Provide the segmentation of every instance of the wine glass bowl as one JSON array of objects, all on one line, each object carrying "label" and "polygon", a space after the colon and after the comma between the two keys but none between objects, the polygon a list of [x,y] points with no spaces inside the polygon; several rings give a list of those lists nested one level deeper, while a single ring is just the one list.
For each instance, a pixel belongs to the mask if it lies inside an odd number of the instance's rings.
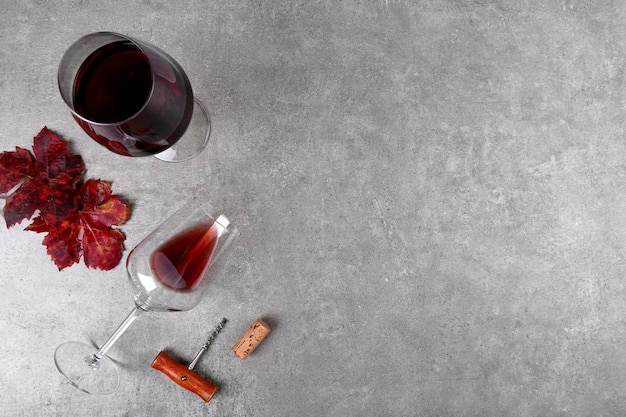
[{"label": "wine glass bowl", "polygon": [[127,270],[137,307],[147,311],[185,311],[195,307],[203,297],[211,282],[207,274],[214,275],[219,272],[225,260],[223,255],[224,249],[229,247],[237,231],[226,216],[212,211],[207,212],[206,208],[189,205],[184,207],[167,220],[133,249],[127,259]]},{"label": "wine glass bowl", "polygon": [[185,72],[175,59],[153,45],[128,36],[112,32],[96,32],[84,36],[70,46],[61,59],[58,71],[58,84],[61,95],[76,121],[90,137],[111,151],[126,156],[141,156],[154,155],[165,161],[184,161],[196,155],[206,146],[210,132],[210,119],[206,110],[199,101],[195,100],[190,82]]},{"label": "wine glass bowl", "polygon": [[133,249],[127,259],[128,277],[133,294],[134,308],[104,344],[97,348],[81,342],[68,342],[61,345],[55,350],[55,363],[62,376],[74,387],[91,394],[106,394],[114,392],[120,382],[116,365],[106,354],[116,341],[143,312],[187,311],[193,308],[202,300],[215,277],[219,273],[232,250],[238,231],[228,218],[200,199],[194,199],[168,218]]}]

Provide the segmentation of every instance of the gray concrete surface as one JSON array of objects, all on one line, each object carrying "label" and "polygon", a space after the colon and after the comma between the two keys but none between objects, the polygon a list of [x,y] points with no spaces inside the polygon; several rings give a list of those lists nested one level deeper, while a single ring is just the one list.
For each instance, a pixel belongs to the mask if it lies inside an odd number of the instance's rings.
[{"label": "gray concrete surface", "polygon": [[[111,272],[90,271],[80,264],[59,273],[46,255],[39,235],[0,224],[0,415],[13,416],[613,416],[626,415],[626,331],[625,312],[626,188],[625,103],[626,3],[619,1],[460,0],[388,1],[143,1],[139,2],[3,0],[0,4],[0,150],[31,146],[32,137],[45,125],[64,136],[85,159],[89,177],[112,181],[114,190],[133,203],[133,217],[122,229],[127,234],[126,253],[188,196],[204,192],[237,223],[242,233],[232,262],[207,299],[196,309],[185,313],[149,314],[141,317],[110,352],[122,367],[122,386],[114,396],[88,396],[63,383],[53,364],[53,349],[66,340],[103,342],[132,306],[123,264]],[[169,165],[152,158],[124,158],[110,153],[86,137],[70,117],[56,89],[56,69],[62,53],[79,36],[97,30],[114,30],[150,41],[176,57],[187,71],[198,96],[211,110],[214,132],[204,154],[184,165]],[[196,369],[218,383],[221,389],[208,406],[149,367],[160,349],[189,360],[222,316],[230,321]],[[257,316],[270,321],[274,331],[245,363],[235,358],[229,348]]]}]

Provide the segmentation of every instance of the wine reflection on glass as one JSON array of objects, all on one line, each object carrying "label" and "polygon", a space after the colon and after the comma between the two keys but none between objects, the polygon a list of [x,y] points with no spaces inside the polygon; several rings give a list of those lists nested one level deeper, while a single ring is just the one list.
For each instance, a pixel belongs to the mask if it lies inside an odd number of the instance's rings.
[{"label": "wine reflection on glass", "polygon": [[81,342],[68,342],[61,345],[55,350],[55,363],[62,376],[74,387],[91,394],[108,394],[114,392],[119,383],[117,367],[106,353],[142,312],[165,312],[190,310],[201,301],[214,277],[219,273],[233,248],[233,243],[238,231],[228,218],[201,200],[193,200],[171,216],[134,248],[128,256],[126,266],[135,304],[131,312],[104,344],[97,348]]},{"label": "wine reflection on glass", "polygon": [[75,120],[90,137],[113,152],[128,156],[141,156],[154,155],[161,160],[175,162],[185,161],[198,154],[207,145],[211,126],[208,112],[194,96],[189,79],[180,65],[170,56],[153,45],[128,36],[112,32],[96,32],[84,36],[71,45],[62,57],[58,71],[58,85],[62,98],[70,109]]}]

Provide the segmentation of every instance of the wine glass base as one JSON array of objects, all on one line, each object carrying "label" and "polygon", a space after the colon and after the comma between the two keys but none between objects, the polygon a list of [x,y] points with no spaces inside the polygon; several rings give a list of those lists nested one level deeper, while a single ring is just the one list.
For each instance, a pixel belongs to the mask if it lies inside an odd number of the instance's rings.
[{"label": "wine glass base", "polygon": [[67,382],[76,388],[86,393],[104,395],[113,393],[117,388],[119,384],[119,377],[117,367],[112,360],[105,356],[98,361],[93,361],[93,356],[97,351],[97,349],[87,344],[78,342],[68,342],[59,346],[56,350],[54,356],[57,369]]},{"label": "wine glass base", "polygon": [[211,130],[211,124],[209,114],[201,102],[194,98],[194,108],[190,123],[181,139],[180,139],[171,147],[161,152],[154,155],[158,159],[168,162],[181,162],[189,160],[199,154],[206,146],[208,142]]}]

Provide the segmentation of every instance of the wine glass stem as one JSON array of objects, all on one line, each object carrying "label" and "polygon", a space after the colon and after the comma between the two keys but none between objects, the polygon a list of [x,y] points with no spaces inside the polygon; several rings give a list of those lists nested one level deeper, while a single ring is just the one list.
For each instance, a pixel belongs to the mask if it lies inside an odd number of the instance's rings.
[{"label": "wine glass stem", "polygon": [[135,306],[131,312],[126,318],[118,327],[115,331],[93,356],[93,363],[98,362],[107,352],[119,338],[128,328],[138,316],[142,314],[144,310]]}]

